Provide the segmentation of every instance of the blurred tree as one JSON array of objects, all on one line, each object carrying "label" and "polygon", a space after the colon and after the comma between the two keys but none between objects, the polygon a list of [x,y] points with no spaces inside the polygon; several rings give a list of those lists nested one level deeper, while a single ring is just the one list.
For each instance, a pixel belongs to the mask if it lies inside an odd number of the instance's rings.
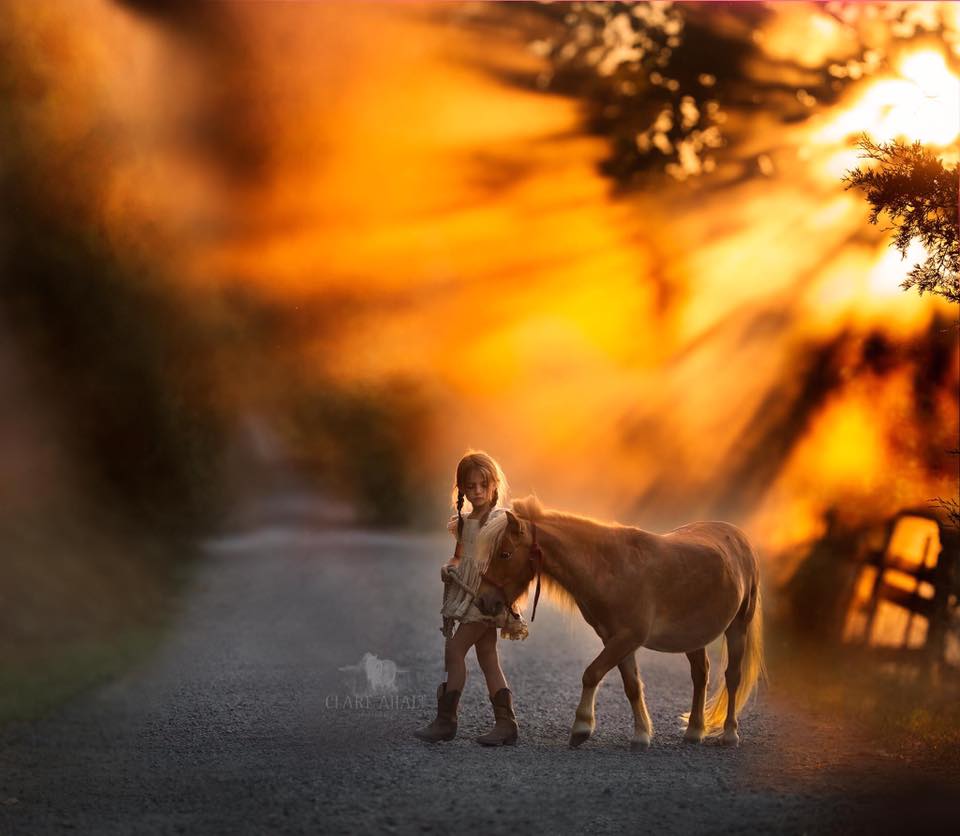
[{"label": "blurred tree", "polygon": [[58,410],[64,438],[94,494],[124,517],[174,533],[185,533],[206,527],[220,511],[219,460],[225,430],[209,360],[214,333],[202,314],[187,307],[148,265],[124,263],[106,244],[100,235],[75,217],[64,218],[42,205],[44,191],[25,169],[0,178],[8,201],[0,214],[6,244],[0,263],[3,312],[10,318],[12,334],[31,361],[34,379]]},{"label": "blurred tree", "polygon": [[[648,175],[662,173],[681,181],[718,172],[722,154],[735,155],[743,140],[753,148],[755,138],[741,114],[761,110],[786,123],[799,122],[840,101],[848,87],[890,70],[891,58],[912,39],[935,38],[953,50],[960,50],[960,32],[946,4],[919,2],[797,4],[790,20],[812,36],[833,36],[843,47],[822,50],[817,63],[797,50],[793,56],[766,47],[766,31],[789,4],[764,3],[666,2],[630,2],[464,4],[459,16],[514,31],[544,63],[534,72],[508,67],[501,70],[503,78],[521,86],[572,97],[582,102],[586,130],[609,140],[610,150],[600,169],[622,192],[640,186]],[[763,154],[757,154],[757,163],[763,171]]]},{"label": "blurred tree", "polygon": [[343,386],[315,374],[300,376],[297,385],[290,387],[283,408],[283,428],[288,441],[305,459],[299,464],[318,481],[317,487],[351,503],[362,523],[379,526],[400,526],[416,522],[422,505],[429,500],[423,476],[424,461],[434,430],[429,408],[423,395],[414,382],[396,379],[374,384]]},{"label": "blurred tree", "polygon": [[[583,101],[587,131],[610,138],[610,153],[602,165],[602,171],[622,188],[630,188],[647,169],[660,169],[679,180],[712,171],[716,162],[711,152],[725,144],[720,127],[727,120],[718,99],[735,100],[738,93],[724,84],[717,90],[718,73],[727,81],[731,71],[754,46],[747,41],[712,29],[698,12],[670,2],[525,4],[529,19],[514,19],[537,36],[528,44],[531,51],[545,59],[548,67],[532,81],[537,89],[573,96]],[[742,12],[751,26],[768,13],[757,3]],[[525,11],[508,9],[510,16]]]},{"label": "blurred tree", "polygon": [[[184,536],[207,526],[222,507],[219,469],[226,424],[213,357],[221,325],[219,308],[210,293],[186,292],[168,255],[185,244],[152,209],[148,216],[112,211],[111,187],[133,170],[146,171],[155,163],[157,151],[131,121],[129,102],[114,91],[96,38],[70,34],[69,21],[54,14],[39,21],[25,11],[27,4],[1,4],[0,29],[14,32],[0,56],[0,146],[4,152],[0,173],[0,309],[29,374],[57,419],[57,446],[63,448],[83,483],[75,489],[90,505],[125,520]],[[89,83],[70,84],[78,76],[89,77]]]},{"label": "blurred tree", "polygon": [[876,162],[871,168],[850,170],[843,178],[847,188],[862,188],[871,207],[869,221],[874,225],[884,212],[890,219],[896,232],[893,244],[905,258],[913,240],[921,242],[927,253],[925,260],[913,266],[901,286],[905,289],[916,288],[920,294],[929,292],[956,303],[960,302],[960,241],[958,235],[957,215],[960,184],[957,165],[949,167],[930,149],[917,142],[909,145],[900,141],[876,143],[864,134],[857,146],[863,151],[861,157]]}]

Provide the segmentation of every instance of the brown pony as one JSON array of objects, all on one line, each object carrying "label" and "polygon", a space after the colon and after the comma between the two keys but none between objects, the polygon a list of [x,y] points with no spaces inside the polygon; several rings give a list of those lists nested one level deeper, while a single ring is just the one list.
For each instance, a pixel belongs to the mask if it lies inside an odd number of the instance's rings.
[{"label": "brown pony", "polygon": [[[648,747],[652,732],[634,651],[641,647],[688,655],[693,681],[693,700],[684,739],[699,743],[706,734],[722,733],[722,743],[736,746],[739,741],[737,716],[764,670],[758,557],[746,537],[736,526],[722,522],[693,522],[662,536],[636,528],[545,509],[535,497],[513,500],[506,529],[485,574],[477,602],[482,611],[493,616],[522,597],[535,579],[539,596],[541,578],[550,596],[572,609],[574,605],[602,639],[604,648],[583,672],[581,696],[569,742],[576,747],[588,739],[595,727],[595,695],[602,678],[617,665],[635,718],[631,748]],[[705,646],[721,635],[725,635],[725,684],[706,702],[709,664]]]}]

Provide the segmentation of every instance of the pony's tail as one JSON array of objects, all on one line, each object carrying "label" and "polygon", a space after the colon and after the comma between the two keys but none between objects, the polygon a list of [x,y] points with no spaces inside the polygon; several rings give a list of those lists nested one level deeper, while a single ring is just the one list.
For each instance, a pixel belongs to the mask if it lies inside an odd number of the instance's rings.
[{"label": "pony's tail", "polygon": [[[746,633],[744,651],[741,663],[741,677],[735,698],[736,717],[739,717],[740,711],[747,702],[759,680],[767,677],[763,649],[763,622],[760,590],[758,585],[754,587],[755,597],[744,616],[749,619]],[[728,658],[727,643],[724,639],[718,668],[720,672],[716,686],[716,691],[709,699],[705,708],[705,730],[708,735],[716,735],[722,732],[727,713],[728,701],[724,674]]]}]

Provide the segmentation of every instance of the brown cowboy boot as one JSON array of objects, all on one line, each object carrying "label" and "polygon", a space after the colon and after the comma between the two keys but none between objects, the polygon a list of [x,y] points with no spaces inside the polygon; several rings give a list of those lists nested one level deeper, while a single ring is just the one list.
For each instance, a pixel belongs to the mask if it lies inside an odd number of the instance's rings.
[{"label": "brown cowboy boot", "polygon": [[458,725],[457,717],[458,705],[461,692],[458,690],[446,691],[447,682],[443,682],[437,689],[437,717],[428,725],[413,732],[417,738],[430,742],[447,741],[451,740],[455,737]]},{"label": "brown cowboy boot", "polygon": [[494,728],[485,734],[476,738],[477,742],[485,746],[514,745],[518,738],[518,727],[512,704],[512,692],[507,688],[501,688],[491,699],[495,717],[495,723]]}]

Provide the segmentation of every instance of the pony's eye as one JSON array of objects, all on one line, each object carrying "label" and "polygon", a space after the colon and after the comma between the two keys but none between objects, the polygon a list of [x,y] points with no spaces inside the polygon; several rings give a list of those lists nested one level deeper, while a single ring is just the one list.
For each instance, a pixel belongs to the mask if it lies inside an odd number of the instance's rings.
[{"label": "pony's eye", "polygon": [[506,551],[502,551],[500,555],[501,559],[509,559],[511,555],[511,553]]}]

